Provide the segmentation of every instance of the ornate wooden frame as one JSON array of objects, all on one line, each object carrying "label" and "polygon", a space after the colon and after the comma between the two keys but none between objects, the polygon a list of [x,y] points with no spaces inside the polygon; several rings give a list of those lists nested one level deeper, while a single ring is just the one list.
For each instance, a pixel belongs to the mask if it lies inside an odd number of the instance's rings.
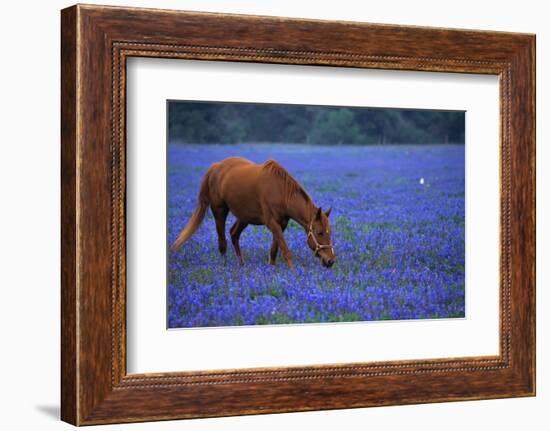
[{"label": "ornate wooden frame", "polygon": [[[61,419],[76,425],[373,406],[535,395],[535,35],[291,19],[203,13],[77,5],[62,11],[61,41],[62,201],[62,337]],[[128,56],[138,56],[252,62],[492,74],[500,76],[501,176],[500,355],[493,357],[470,357],[429,360],[277,368],[147,374],[126,374],[125,339],[125,67]]]}]

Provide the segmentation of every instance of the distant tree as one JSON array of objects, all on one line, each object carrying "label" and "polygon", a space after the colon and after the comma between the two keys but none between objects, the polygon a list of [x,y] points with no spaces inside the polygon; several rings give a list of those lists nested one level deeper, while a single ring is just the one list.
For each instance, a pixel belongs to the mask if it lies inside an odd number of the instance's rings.
[{"label": "distant tree", "polygon": [[316,145],[326,145],[353,144],[357,145],[380,144],[464,143],[465,113],[456,111],[398,109],[380,108],[352,108],[273,104],[202,102],[174,102],[168,104],[168,129],[169,137],[172,142],[187,143],[216,143],[227,144],[243,142],[271,142],[304,143]]},{"label": "distant tree", "polygon": [[359,127],[356,121],[354,113],[351,109],[345,108],[339,108],[337,109],[319,109],[315,117],[310,138],[311,143],[340,145],[343,144],[364,144],[364,138],[360,131]]}]

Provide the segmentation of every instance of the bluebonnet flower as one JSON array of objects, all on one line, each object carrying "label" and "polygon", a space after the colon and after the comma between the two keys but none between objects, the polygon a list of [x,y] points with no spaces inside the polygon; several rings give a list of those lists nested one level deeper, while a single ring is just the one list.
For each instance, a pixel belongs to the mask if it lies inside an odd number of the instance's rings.
[{"label": "bluebonnet flower", "polygon": [[[284,235],[293,254],[295,271],[289,271],[279,255],[277,266],[267,264],[272,235],[264,226],[250,226],[241,235],[241,246],[245,259],[244,267],[240,266],[230,245],[225,259],[219,255],[213,218],[209,213],[198,231],[179,251],[168,255],[168,326],[172,328],[217,326],[463,317],[465,276],[464,147],[451,145],[431,146],[319,146],[262,144],[258,145],[168,145],[168,197],[167,240],[171,243],[191,216],[202,176],[210,163],[236,154],[260,163],[270,158],[278,160],[308,191],[317,205],[334,208],[331,218],[337,262],[331,269],[323,268],[307,246],[303,228],[291,222]],[[227,222],[227,231],[235,219],[230,215]]]}]

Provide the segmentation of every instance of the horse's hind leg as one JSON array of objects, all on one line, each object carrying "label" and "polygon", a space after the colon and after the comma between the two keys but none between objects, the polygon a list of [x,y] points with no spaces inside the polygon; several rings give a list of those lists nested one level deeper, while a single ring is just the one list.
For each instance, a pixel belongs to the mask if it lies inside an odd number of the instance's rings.
[{"label": "horse's hind leg", "polygon": [[220,254],[223,256],[225,255],[227,248],[227,243],[225,233],[225,224],[228,213],[228,208],[225,206],[212,206],[211,208],[213,215],[215,219],[216,229],[218,237],[218,246]]},{"label": "horse's hind leg", "polygon": [[[270,253],[270,264],[274,265],[276,263],[276,259],[279,247],[277,241],[273,237]],[[285,220],[281,225],[281,230],[284,232],[287,226],[289,220]]]},{"label": "horse's hind leg", "polygon": [[239,240],[242,232],[249,224],[237,220],[230,229],[230,234],[233,246],[236,254],[239,259],[241,264],[244,264],[244,260],[241,252]]}]

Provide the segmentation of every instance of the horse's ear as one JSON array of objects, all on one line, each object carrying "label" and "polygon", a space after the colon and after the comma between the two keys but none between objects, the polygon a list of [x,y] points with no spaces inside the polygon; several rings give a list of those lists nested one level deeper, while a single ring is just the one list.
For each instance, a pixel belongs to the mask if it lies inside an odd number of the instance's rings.
[{"label": "horse's ear", "polygon": [[316,214],[316,219],[320,220],[321,219],[322,209],[323,208],[319,207]]},{"label": "horse's ear", "polygon": [[330,207],[329,210],[326,211],[325,214],[327,218],[330,216],[332,209],[332,207]]}]

